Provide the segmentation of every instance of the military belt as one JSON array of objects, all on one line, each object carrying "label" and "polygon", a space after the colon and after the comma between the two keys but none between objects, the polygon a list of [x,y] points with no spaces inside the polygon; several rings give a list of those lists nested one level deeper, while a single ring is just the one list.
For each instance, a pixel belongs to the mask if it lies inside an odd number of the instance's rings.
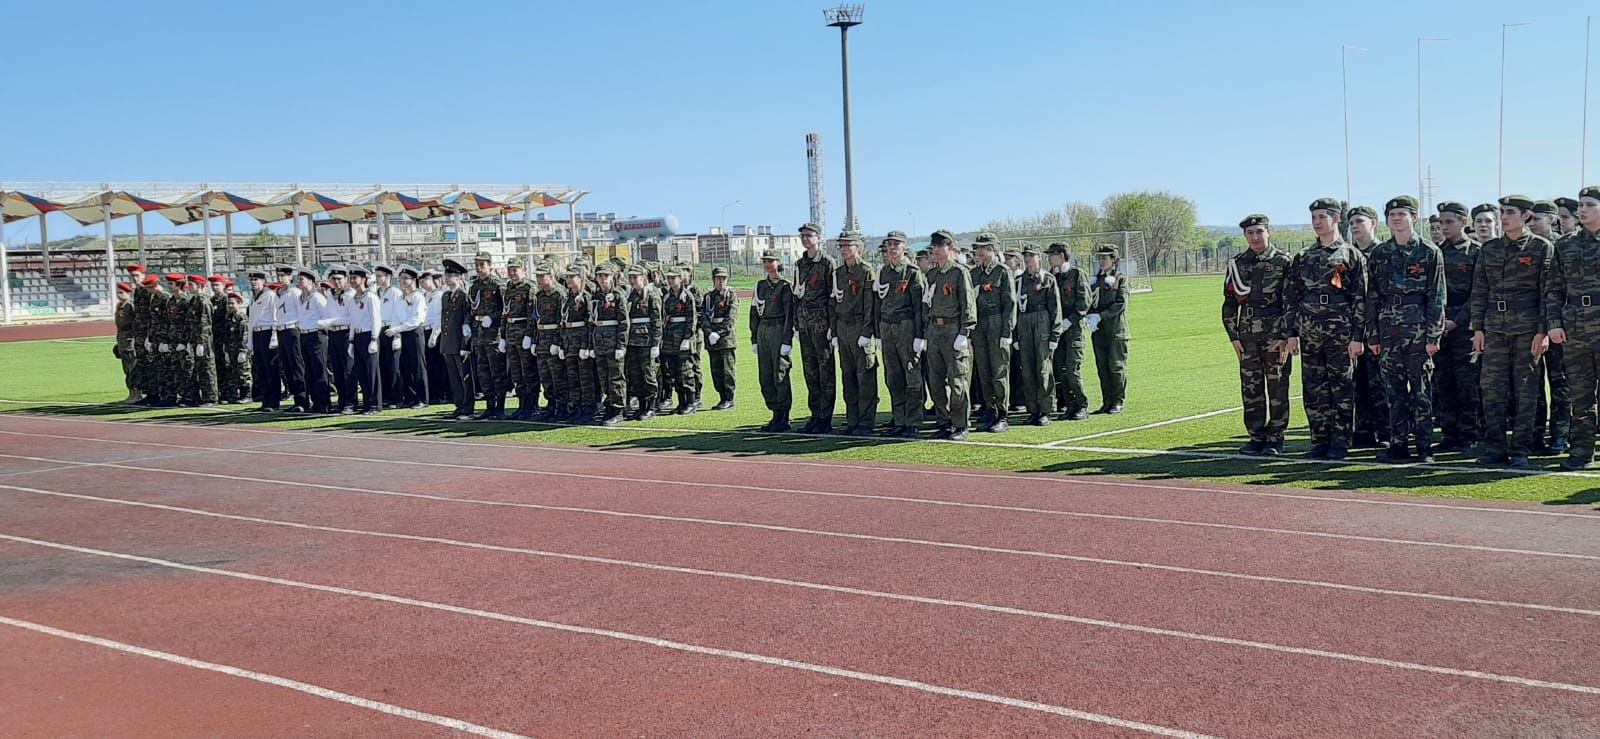
[{"label": "military belt", "polygon": [[584,328],[587,324],[582,321],[575,321],[571,322],[567,322],[563,324],[564,327],[570,329]]},{"label": "military belt", "polygon": [[511,323],[518,323],[523,322],[529,320],[525,317],[514,317],[505,319]]},{"label": "military belt", "polygon": [[956,325],[960,323],[960,317],[932,317],[931,320],[935,325]]},{"label": "military belt", "polygon": [[269,326],[265,326],[261,327],[252,327],[252,332],[262,332],[271,331],[275,330],[275,327]]},{"label": "military belt", "polygon": [[540,330],[553,330],[558,329],[562,326],[558,323],[552,324],[537,324],[536,328]]},{"label": "military belt", "polygon": [[1427,301],[1427,295],[1409,294],[1411,295],[1389,296],[1388,303],[1391,305],[1424,305]]},{"label": "military belt", "polygon": [[610,327],[619,325],[619,320],[599,320],[593,322],[593,325],[597,327]]},{"label": "military belt", "polygon": [[784,316],[761,316],[760,319],[762,321],[766,321],[770,322],[783,320]]},{"label": "military belt", "polygon": [[630,324],[646,324],[651,323],[653,319],[649,317],[644,317],[640,318],[634,318],[630,319]]},{"label": "military belt", "polygon": [[1002,309],[998,307],[979,307],[977,311],[977,318],[986,318],[1002,315]]},{"label": "military belt", "polygon": [[667,322],[676,323],[680,323],[688,321],[687,317],[679,317],[669,317]]},{"label": "military belt", "polygon": [[1260,307],[1253,305],[1247,304],[1242,307],[1241,311],[1242,315],[1250,317],[1273,318],[1281,316],[1283,311],[1281,307]]},{"label": "military belt", "polygon": [[1580,307],[1591,307],[1593,304],[1591,295],[1584,295],[1578,296]]},{"label": "military belt", "polygon": [[1526,298],[1522,299],[1509,301],[1505,300],[1494,301],[1494,307],[1497,312],[1505,312],[1509,310],[1522,310],[1535,309],[1540,306],[1540,300],[1536,298]]},{"label": "military belt", "polygon": [[1309,294],[1302,297],[1302,303],[1313,305],[1336,305],[1347,304],[1353,301],[1351,296],[1343,293],[1333,294],[1322,293],[1320,294]]}]

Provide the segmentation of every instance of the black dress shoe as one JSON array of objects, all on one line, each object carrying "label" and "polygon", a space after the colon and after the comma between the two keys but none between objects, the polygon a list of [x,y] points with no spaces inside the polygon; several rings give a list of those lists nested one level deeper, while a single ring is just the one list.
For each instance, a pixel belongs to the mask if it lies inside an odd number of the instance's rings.
[{"label": "black dress shoe", "polygon": [[1247,455],[1256,456],[1263,454],[1266,445],[1264,441],[1252,440],[1239,448],[1239,453]]},{"label": "black dress shoe", "polygon": [[965,428],[960,430],[954,431],[946,438],[953,441],[967,441],[969,437],[968,431]]},{"label": "black dress shoe", "polygon": [[1489,452],[1481,455],[1476,459],[1476,464],[1480,466],[1498,466],[1506,463],[1507,459],[1506,455],[1498,453]]},{"label": "black dress shoe", "polygon": [[1074,410],[1070,410],[1066,412],[1061,416],[1061,420],[1068,421],[1081,421],[1087,419],[1088,413],[1086,408],[1079,408]]},{"label": "black dress shoe", "polygon": [[1592,457],[1574,454],[1561,463],[1562,468],[1568,470],[1580,470],[1589,468],[1592,463]]},{"label": "black dress shoe", "polygon": [[1106,409],[1105,413],[1112,415],[1121,414],[1123,411],[1123,404],[1118,403]]},{"label": "black dress shoe", "polygon": [[731,399],[723,399],[712,407],[711,410],[716,411],[728,410],[735,407],[735,402]]},{"label": "black dress shoe", "polygon": [[1509,467],[1519,469],[1528,469],[1532,467],[1531,463],[1526,455],[1517,454],[1515,455],[1510,455],[1507,463]]},{"label": "black dress shoe", "polygon": [[913,426],[905,426],[901,428],[896,437],[901,438],[914,440],[920,437],[917,428]]},{"label": "black dress shoe", "polygon": [[1411,460],[1411,455],[1406,444],[1401,443],[1399,444],[1392,444],[1374,458],[1378,461],[1390,463]]},{"label": "black dress shoe", "polygon": [[1328,459],[1329,451],[1329,446],[1325,444],[1315,444],[1311,450],[1304,455],[1306,459]]},{"label": "black dress shoe", "polygon": [[1343,460],[1347,458],[1349,452],[1348,448],[1340,446],[1330,446],[1327,453],[1328,460]]},{"label": "black dress shoe", "polygon": [[993,433],[1003,433],[1009,430],[1009,425],[1006,420],[1002,418],[988,428],[986,432]]},{"label": "black dress shoe", "polygon": [[1283,451],[1283,446],[1282,442],[1272,442],[1264,445],[1261,453],[1265,456],[1281,456]]},{"label": "black dress shoe", "polygon": [[870,426],[857,426],[849,431],[848,435],[856,437],[873,437],[875,435]]},{"label": "black dress shoe", "polygon": [[775,433],[780,433],[789,432],[792,428],[791,424],[786,420],[773,421],[768,431]]},{"label": "black dress shoe", "polygon": [[885,438],[892,438],[898,436],[898,435],[903,427],[894,425],[892,425],[885,428],[885,429],[878,433],[878,436]]}]

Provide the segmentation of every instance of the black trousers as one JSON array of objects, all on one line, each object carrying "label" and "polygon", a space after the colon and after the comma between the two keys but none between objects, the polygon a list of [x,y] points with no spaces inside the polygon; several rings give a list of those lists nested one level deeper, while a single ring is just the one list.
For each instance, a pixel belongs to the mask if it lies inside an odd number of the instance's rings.
[{"label": "black trousers", "polygon": [[356,399],[354,382],[351,368],[353,361],[349,354],[349,332],[345,327],[326,330],[328,364],[331,374],[331,385],[338,395],[338,408],[353,407]]},{"label": "black trousers", "polygon": [[362,411],[377,411],[382,409],[382,388],[378,366],[380,354],[372,354],[369,349],[374,341],[381,341],[385,338],[380,335],[376,336],[371,332],[360,332],[355,334],[352,340],[354,355],[352,375],[353,381],[359,386],[363,400]]},{"label": "black trousers", "polygon": [[430,328],[421,329],[424,339],[424,364],[428,390],[427,402],[431,404],[450,402],[453,398],[451,392],[452,384],[449,379],[444,356],[437,346],[428,346],[436,332]]},{"label": "black trousers", "polygon": [[306,392],[310,399],[309,409],[318,412],[326,412],[330,410],[330,387],[327,370],[329,344],[327,335],[324,331],[302,332],[299,338],[300,351],[305,371]]},{"label": "black trousers", "polygon": [[464,357],[458,352],[442,356],[446,367],[450,390],[450,395],[456,410],[456,415],[472,414],[475,406],[475,395],[472,370],[473,359],[470,353]]},{"label": "black trousers", "polygon": [[428,400],[427,376],[425,370],[423,352],[424,345],[423,330],[419,328],[400,333],[402,344],[399,358],[401,381],[403,388],[402,393],[399,397],[402,405],[426,404]]},{"label": "black trousers", "polygon": [[295,404],[303,408],[308,405],[305,380],[305,368],[299,345],[299,330],[295,328],[277,329],[278,345],[277,352],[281,375],[284,383],[293,397]]},{"label": "black trousers", "polygon": [[393,348],[394,337],[388,336],[386,332],[380,332],[373,337],[379,344],[379,351],[377,356],[380,381],[382,386],[382,394],[388,404],[392,405],[400,403],[403,398],[401,383],[400,352]]},{"label": "black trousers", "polygon": [[275,409],[279,407],[281,402],[281,390],[280,367],[276,350],[270,348],[271,339],[274,334],[273,330],[251,331],[252,350],[252,385],[259,390],[259,398],[264,408]]}]

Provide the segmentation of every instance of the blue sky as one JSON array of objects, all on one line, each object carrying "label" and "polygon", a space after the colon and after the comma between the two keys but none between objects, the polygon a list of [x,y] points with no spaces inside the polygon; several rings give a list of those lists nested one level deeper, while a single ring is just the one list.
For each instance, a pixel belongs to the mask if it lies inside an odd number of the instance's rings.
[{"label": "blue sky", "polygon": [[[582,208],[638,215],[675,213],[686,231],[714,225],[729,201],[728,222],[795,227],[808,216],[803,134],[823,133],[830,230],[843,223],[844,191],[837,31],[823,26],[823,2],[593,2],[550,4],[484,1],[471,4],[400,2],[280,6],[239,3],[25,3],[8,9],[0,35],[0,180],[400,182],[562,182],[594,191]],[[1583,5],[1549,4],[1514,10],[1503,3],[1037,2],[878,2],[851,36],[856,202],[864,230],[975,228],[991,217],[1024,214],[1129,189],[1168,189],[1196,200],[1203,223],[1230,224],[1258,209],[1283,222],[1304,222],[1306,202],[1345,190],[1338,51],[1346,43],[1369,48],[1348,58],[1354,201],[1374,204],[1416,188],[1416,36],[1450,37],[1424,49],[1426,153],[1440,197],[1479,203],[1496,195],[1500,23],[1532,21],[1509,32],[1505,190],[1549,198],[1578,190],[1585,19]],[[5,229],[10,243],[38,238],[30,220]],[[74,232],[63,219],[52,222],[52,237]]]}]

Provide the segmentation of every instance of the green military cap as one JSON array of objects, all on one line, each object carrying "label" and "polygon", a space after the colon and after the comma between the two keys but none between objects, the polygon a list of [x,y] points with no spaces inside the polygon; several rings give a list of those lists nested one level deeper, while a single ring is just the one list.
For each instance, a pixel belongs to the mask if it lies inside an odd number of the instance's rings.
[{"label": "green military cap", "polygon": [[1418,212],[1419,206],[1417,199],[1411,195],[1403,194],[1390,199],[1385,205],[1384,212],[1386,214],[1394,209],[1401,208],[1409,210],[1414,214]]},{"label": "green military cap", "polygon": [[982,232],[976,236],[972,245],[974,249],[979,248],[999,249],[1000,247],[998,238],[991,232]]},{"label": "green military cap", "polygon": [[936,242],[943,240],[954,243],[955,237],[953,233],[947,229],[939,229],[932,233],[930,237],[930,242]]},{"label": "green military cap", "polygon": [[1575,215],[1580,203],[1577,199],[1563,196],[1555,199],[1555,204],[1561,209],[1565,210],[1574,215]]},{"label": "green military cap", "polygon": [[725,267],[720,266],[712,268],[711,278],[723,277],[725,278],[729,276],[729,272]]},{"label": "green military cap", "polygon": [[1023,245],[1021,252],[1024,255],[1032,254],[1036,256],[1041,255],[1041,249],[1037,244],[1030,242]]},{"label": "green military cap", "polygon": [[821,227],[814,223],[808,222],[803,224],[799,227],[798,232],[803,234],[804,232],[809,230],[815,234],[820,235],[822,231]]},{"label": "green military cap", "polygon": [[694,266],[692,263],[684,261],[685,262],[679,262],[677,266],[678,270],[687,275],[693,276],[694,272]]},{"label": "green military cap", "polygon": [[763,252],[761,256],[761,261],[781,261],[781,257],[776,250],[768,249]]},{"label": "green military cap", "polygon": [[860,232],[852,230],[845,230],[840,233],[836,240],[841,243],[846,242],[852,242],[859,244],[863,244],[863,237]]},{"label": "green military cap", "polygon": [[595,270],[596,276],[600,275],[615,276],[617,272],[615,265],[609,261],[601,263]]},{"label": "green military cap", "polygon": [[553,270],[551,264],[547,262],[541,262],[534,267],[533,272],[535,276],[542,276],[553,275]]},{"label": "green military cap", "polygon": [[1534,202],[1533,212],[1552,215],[1557,215],[1557,206],[1552,200],[1540,200]]},{"label": "green military cap", "polygon": [[512,257],[506,264],[506,268],[513,268],[522,269],[525,265],[523,260],[519,257]]},{"label": "green military cap", "polygon": [[910,243],[905,232],[900,230],[890,230],[884,240],[897,240],[903,243]]},{"label": "green military cap", "polygon": [[1338,215],[1341,209],[1340,203],[1336,198],[1328,197],[1320,197],[1310,203],[1309,211],[1326,210]]},{"label": "green military cap", "polygon": [[577,265],[570,265],[566,270],[564,274],[565,278],[582,277],[586,277],[586,273]]},{"label": "green military cap", "polygon": [[915,255],[916,259],[926,259],[931,258],[931,249],[927,248],[924,248],[917,251]]},{"label": "green military cap", "polygon": [[1516,194],[1501,197],[1498,202],[1501,206],[1508,207],[1514,207],[1523,210],[1532,210],[1536,203],[1526,195]]},{"label": "green military cap", "polygon": [[1358,216],[1363,216],[1375,221],[1379,220],[1379,216],[1375,210],[1369,206],[1363,205],[1350,208],[1345,217],[1352,219]]},{"label": "green military cap", "polygon": [[1056,254],[1067,255],[1069,252],[1068,246],[1062,242],[1053,242],[1047,246],[1046,251],[1047,254]]},{"label": "green military cap", "polygon": [[1600,200],[1600,186],[1587,186],[1580,190],[1579,194],[1579,198],[1588,198],[1598,200]]},{"label": "green military cap", "polygon": [[648,275],[646,268],[640,264],[635,264],[628,267],[625,274],[629,277],[638,276],[643,277]]},{"label": "green military cap", "polygon": [[1465,218],[1470,217],[1470,212],[1466,205],[1457,201],[1444,201],[1436,204],[1436,209],[1439,214],[1449,213],[1453,213]]},{"label": "green military cap", "polygon": [[1498,207],[1492,203],[1483,203],[1472,208],[1471,213],[1471,217],[1475,218],[1479,215],[1483,213],[1498,214]]},{"label": "green military cap", "polygon": [[493,257],[491,253],[487,251],[479,251],[473,260],[476,262],[486,262],[493,263]]},{"label": "green military cap", "polygon": [[1116,246],[1112,244],[1101,244],[1095,247],[1094,253],[1096,257],[1103,256],[1107,256],[1118,257],[1118,251]]},{"label": "green military cap", "polygon": [[886,251],[890,243],[890,239],[886,238],[881,240],[878,246],[878,251],[882,252]]},{"label": "green military cap", "polygon": [[1270,225],[1270,220],[1267,215],[1259,213],[1255,213],[1247,216],[1238,223],[1241,230],[1254,226],[1266,226]]}]

